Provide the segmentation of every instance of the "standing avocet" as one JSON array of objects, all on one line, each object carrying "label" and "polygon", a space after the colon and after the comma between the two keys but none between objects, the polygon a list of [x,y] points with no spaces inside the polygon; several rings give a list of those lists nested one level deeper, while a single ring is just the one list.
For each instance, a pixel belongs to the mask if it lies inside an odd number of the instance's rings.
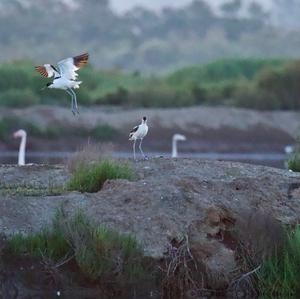
[{"label": "standing avocet", "polygon": [[146,157],[142,149],[142,144],[143,138],[147,135],[148,131],[147,118],[145,117],[142,118],[142,123],[139,125],[133,128],[129,135],[129,140],[135,141],[133,143],[133,150],[134,160],[136,160],[135,146],[138,139],[140,139],[140,142],[139,147],[140,151],[143,156],[144,160]]},{"label": "standing avocet", "polygon": [[78,89],[82,81],[76,81],[78,74],[75,72],[87,64],[89,56],[90,54],[86,53],[81,55],[67,58],[58,62],[58,71],[53,65],[47,64],[42,66],[38,66],[34,68],[43,76],[49,78],[54,76],[53,82],[47,83],[46,88],[60,89],[64,90],[71,96],[72,100],[72,106],[71,108],[74,115],[79,112],[77,104],[76,94],[72,88]]}]

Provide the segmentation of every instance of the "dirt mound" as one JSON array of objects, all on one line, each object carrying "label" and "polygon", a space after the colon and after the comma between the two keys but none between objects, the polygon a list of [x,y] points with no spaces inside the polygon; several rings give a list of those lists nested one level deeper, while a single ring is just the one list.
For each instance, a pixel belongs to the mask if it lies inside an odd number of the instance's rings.
[{"label": "dirt mound", "polygon": [[[235,244],[228,233],[245,210],[267,214],[284,223],[294,223],[299,220],[300,210],[300,175],[277,169],[238,163],[189,159],[165,159],[159,158],[132,164],[136,171],[136,179],[132,181],[123,180],[107,181],[100,192],[93,194],[75,192],[52,194],[53,189],[48,186],[51,181],[58,187],[63,185],[68,179],[68,173],[61,167],[37,166],[27,166],[23,168],[6,166],[0,168],[1,177],[0,182],[0,233],[7,235],[18,232],[28,232],[39,231],[45,224],[51,222],[57,208],[63,207],[68,215],[72,215],[79,209],[83,210],[90,218],[122,233],[133,233],[143,246],[146,255],[157,260],[164,257],[170,245],[184,239],[188,240],[191,253],[211,275],[214,287],[222,288],[229,282],[232,271],[237,267],[234,253]],[[30,194],[32,180],[42,189],[40,193]],[[22,183],[22,187],[17,193],[11,190]]]}]

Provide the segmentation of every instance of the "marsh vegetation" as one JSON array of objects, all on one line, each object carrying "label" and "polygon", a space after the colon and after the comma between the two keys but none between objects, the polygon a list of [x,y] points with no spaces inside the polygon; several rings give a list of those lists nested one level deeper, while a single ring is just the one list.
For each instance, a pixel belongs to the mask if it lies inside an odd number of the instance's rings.
[{"label": "marsh vegetation", "polygon": [[[154,76],[144,76],[140,74],[117,71],[112,72],[96,70],[90,66],[82,70],[80,75],[84,83],[79,91],[80,105],[113,105],[125,107],[182,107],[198,105],[221,105],[250,108],[262,110],[296,110],[300,108],[298,98],[299,92],[298,79],[300,75],[300,61],[280,59],[275,60],[251,59],[242,59],[240,60],[221,60],[201,66],[187,67],[166,75]],[[32,71],[32,64],[26,61],[18,64],[10,63],[0,65],[0,74],[6,84],[0,84],[0,106],[25,107],[35,104],[69,105],[69,96],[54,90],[40,91],[41,87],[46,83]],[[104,135],[98,131],[108,131],[106,127],[95,128],[95,134],[100,137],[108,138]],[[12,80],[16,75],[19,80]],[[53,132],[48,132],[50,136]]]}]

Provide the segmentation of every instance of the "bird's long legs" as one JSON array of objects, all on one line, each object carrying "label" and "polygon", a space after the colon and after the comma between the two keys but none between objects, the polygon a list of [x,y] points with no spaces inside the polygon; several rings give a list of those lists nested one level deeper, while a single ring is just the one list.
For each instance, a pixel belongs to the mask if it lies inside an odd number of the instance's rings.
[{"label": "bird's long legs", "polygon": [[141,139],[139,146],[140,151],[143,157],[144,158],[145,158],[144,151],[143,153],[142,147],[142,143],[143,139]]},{"label": "bird's long legs", "polygon": [[79,113],[79,111],[77,103],[77,97],[75,92],[70,88],[69,90],[71,91],[74,97],[72,98],[74,98],[75,110],[77,113],[78,115]]},{"label": "bird's long legs", "polygon": [[72,100],[71,105],[71,110],[74,116],[76,113],[75,114],[74,104],[74,100],[73,93],[70,92],[69,89],[66,89],[66,91],[71,97],[71,102]]},{"label": "bird's long legs", "polygon": [[134,161],[136,161],[136,151],[135,150],[136,140],[134,140],[133,145],[133,151]]}]

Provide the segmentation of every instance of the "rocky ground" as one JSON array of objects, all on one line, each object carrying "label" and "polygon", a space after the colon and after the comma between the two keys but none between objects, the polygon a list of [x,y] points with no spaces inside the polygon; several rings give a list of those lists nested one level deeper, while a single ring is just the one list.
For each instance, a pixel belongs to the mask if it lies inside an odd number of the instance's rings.
[{"label": "rocky ground", "polygon": [[[219,107],[200,107],[169,109],[133,109],[127,110],[122,108],[106,107],[80,107],[80,115],[74,117],[68,108],[49,106],[36,106],[24,109],[1,109],[0,118],[10,116],[16,117],[34,124],[39,128],[43,128],[59,126],[65,128],[91,129],[100,124],[107,124],[116,129],[119,133],[110,140],[115,144],[117,151],[130,151],[130,146],[128,142],[128,133],[131,128],[140,122],[142,116],[148,116],[150,129],[145,146],[149,150],[153,152],[171,152],[171,139],[174,133],[181,133],[187,136],[187,142],[180,143],[180,147],[183,152],[282,152],[285,145],[294,143],[300,129],[300,116],[298,112],[279,111],[265,112],[243,109]],[[29,131],[29,150],[38,151],[50,151],[73,150],[86,143],[90,136],[76,136],[76,134],[65,134],[52,140],[43,140],[31,137]],[[17,149],[18,143],[6,142],[0,144],[0,150]]]},{"label": "rocky ground", "polygon": [[232,229],[243,215],[260,212],[273,217],[284,223],[295,223],[299,221],[300,203],[300,175],[282,170],[260,166],[229,162],[196,160],[197,159],[165,159],[159,158],[133,163],[137,178],[133,181],[121,180],[107,181],[100,192],[92,194],[63,191],[62,187],[70,176],[63,166],[47,166],[37,165],[21,167],[7,166],[0,166],[0,233],[7,236],[17,232],[29,232],[38,231],[46,224],[51,222],[57,208],[62,207],[70,215],[81,209],[91,218],[100,223],[124,233],[133,233],[143,245],[146,255],[157,260],[163,257],[169,245],[173,242],[177,242],[186,236],[189,240],[193,255],[203,263],[210,273],[219,279],[214,281],[214,286],[223,287],[238,264],[235,258],[234,246],[227,240],[220,236],[226,231]]}]

